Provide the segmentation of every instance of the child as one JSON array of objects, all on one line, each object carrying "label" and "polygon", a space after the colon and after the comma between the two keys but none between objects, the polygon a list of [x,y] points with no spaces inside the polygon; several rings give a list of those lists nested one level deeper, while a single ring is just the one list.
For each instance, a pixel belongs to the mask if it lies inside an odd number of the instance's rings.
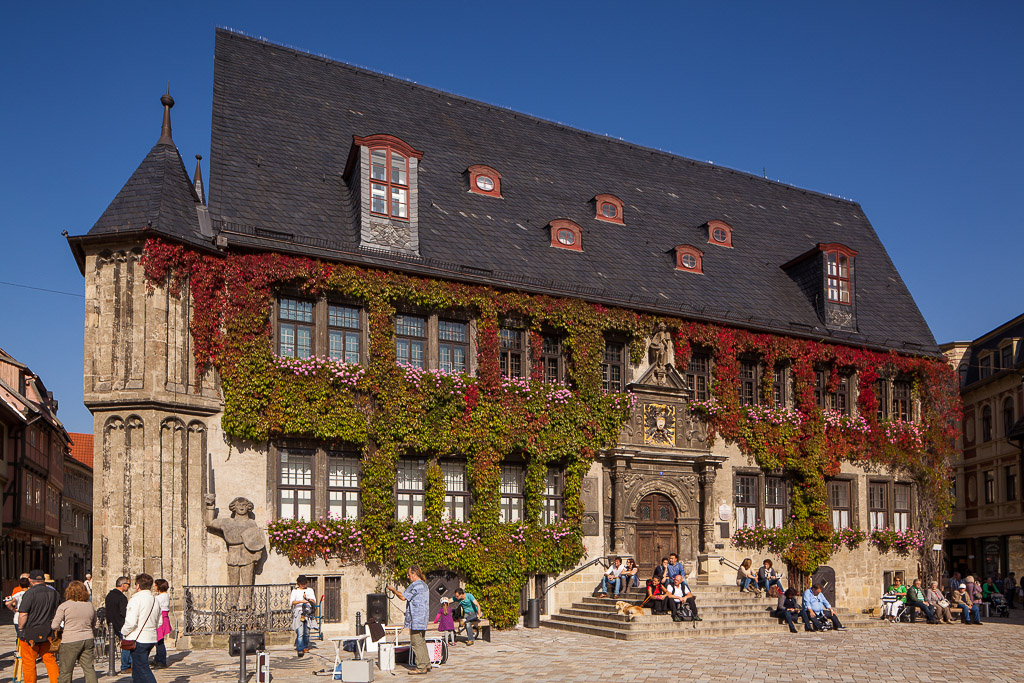
[{"label": "child", "polygon": [[441,606],[434,620],[438,625],[439,631],[446,641],[454,643],[455,626],[452,614],[451,599],[444,596],[441,600]]}]

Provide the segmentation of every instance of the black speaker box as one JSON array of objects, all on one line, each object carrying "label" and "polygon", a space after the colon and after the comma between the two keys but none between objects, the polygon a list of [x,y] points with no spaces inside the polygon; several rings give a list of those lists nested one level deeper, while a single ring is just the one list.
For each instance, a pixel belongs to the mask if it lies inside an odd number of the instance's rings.
[{"label": "black speaker box", "polygon": [[367,595],[367,599],[366,620],[375,619],[382,625],[386,625],[389,623],[388,618],[388,603],[387,596],[382,593],[372,593]]},{"label": "black speaker box", "polygon": [[[264,633],[260,632],[247,632],[245,636],[246,650],[246,654],[255,654],[257,651],[265,649],[265,640]],[[241,633],[232,633],[229,638],[229,656],[236,657],[240,656],[241,637]]]}]

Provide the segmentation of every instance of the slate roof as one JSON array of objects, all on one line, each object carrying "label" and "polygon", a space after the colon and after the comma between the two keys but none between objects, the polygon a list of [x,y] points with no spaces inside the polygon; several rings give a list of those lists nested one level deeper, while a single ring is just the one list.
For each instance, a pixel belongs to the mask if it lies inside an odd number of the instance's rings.
[{"label": "slate roof", "polygon": [[[207,200],[221,247],[284,251],[545,293],[564,294],[641,310],[866,346],[932,353],[937,350],[932,334],[859,204],[568,127],[220,29],[216,35],[210,174]],[[394,134],[424,153],[419,169],[419,257],[398,256],[359,247],[355,191],[342,176],[354,137],[378,133]],[[780,266],[819,243],[840,242],[859,252],[856,264],[857,333],[826,331],[811,302]],[[162,163],[145,172],[151,186],[166,180],[162,194],[139,196],[131,180],[90,234],[152,219],[153,230],[187,240],[199,236],[194,214],[185,210],[191,197],[172,176],[184,170],[176,153],[165,149]],[[490,165],[502,173],[503,200],[468,193],[465,171],[472,164]],[[583,227],[583,253],[549,247],[548,223],[555,218],[570,218]],[[603,192],[623,199],[625,226],[595,220],[592,199]],[[691,244],[703,250],[703,276],[675,271],[673,248],[678,244]],[[733,226],[733,250],[707,244],[706,221],[723,220]]]},{"label": "slate roof", "polygon": [[1009,339],[1024,339],[1024,314],[1021,314],[979,337],[969,344],[960,362],[967,370],[963,377],[963,390],[968,391],[975,388],[974,383],[982,381],[980,359],[986,353],[992,353],[992,362],[989,377],[984,379],[991,381],[1006,374],[1016,373],[1016,368],[1024,366],[1024,343],[1017,343],[1012,368],[1001,368],[1001,348]]},{"label": "slate roof", "polygon": [[89,232],[90,236],[118,233],[150,229],[165,235],[192,241],[201,240],[199,222],[196,209],[198,200],[179,153],[173,144],[157,142]]}]

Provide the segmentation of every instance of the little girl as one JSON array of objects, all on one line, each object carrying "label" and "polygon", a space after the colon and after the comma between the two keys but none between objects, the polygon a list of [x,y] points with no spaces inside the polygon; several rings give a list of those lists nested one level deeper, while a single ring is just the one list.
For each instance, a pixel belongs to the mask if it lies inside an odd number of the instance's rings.
[{"label": "little girl", "polygon": [[434,620],[438,625],[438,629],[442,636],[449,642],[454,643],[455,627],[450,604],[452,599],[445,597],[441,599],[441,606]]}]

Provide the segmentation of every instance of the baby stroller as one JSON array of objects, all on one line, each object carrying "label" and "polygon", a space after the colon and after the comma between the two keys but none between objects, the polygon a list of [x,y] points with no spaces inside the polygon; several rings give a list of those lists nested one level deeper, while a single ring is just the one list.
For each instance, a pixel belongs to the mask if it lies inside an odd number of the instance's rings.
[{"label": "baby stroller", "polygon": [[995,612],[997,617],[1010,618],[1010,613],[1007,601],[1003,595],[998,593],[993,593],[990,597],[991,605]]}]

